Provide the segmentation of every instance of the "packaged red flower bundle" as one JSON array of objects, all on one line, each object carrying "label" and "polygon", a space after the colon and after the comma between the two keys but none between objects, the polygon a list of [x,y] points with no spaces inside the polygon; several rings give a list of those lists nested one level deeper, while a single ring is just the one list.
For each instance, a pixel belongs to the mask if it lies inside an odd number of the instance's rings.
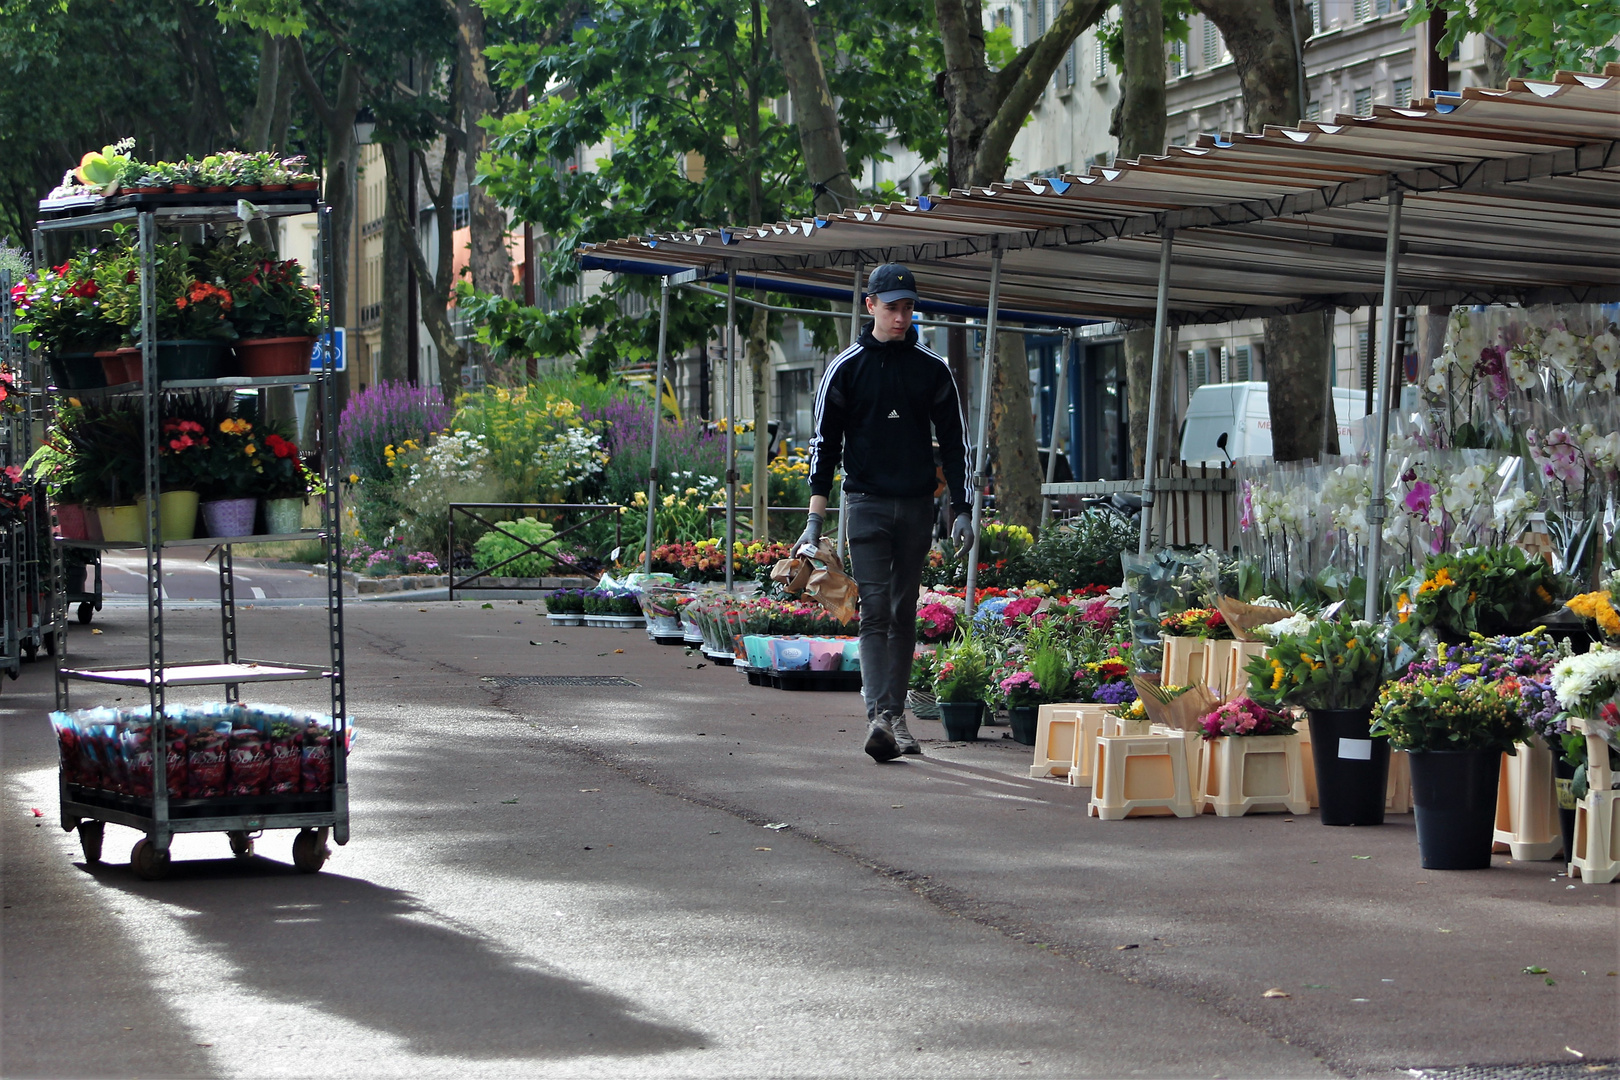
[{"label": "packaged red flower bundle", "polygon": [[225,794],[227,781],[229,740],[232,727],[228,720],[213,726],[194,731],[188,739],[188,781],[186,791],[189,798],[211,798]]},{"label": "packaged red flower bundle", "polygon": [[302,751],[301,741],[302,729],[287,721],[276,721],[271,723],[266,744],[270,760],[269,792],[274,794],[295,793],[300,791]]},{"label": "packaged red flower bundle", "polygon": [[231,796],[252,796],[264,794],[270,778],[271,759],[263,737],[256,727],[247,726],[234,728],[229,736],[227,753],[229,766],[227,790]]}]

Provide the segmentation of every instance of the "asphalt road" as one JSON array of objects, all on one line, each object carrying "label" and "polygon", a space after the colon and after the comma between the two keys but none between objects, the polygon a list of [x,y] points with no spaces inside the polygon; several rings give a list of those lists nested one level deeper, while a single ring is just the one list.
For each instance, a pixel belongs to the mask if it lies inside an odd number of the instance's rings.
[{"label": "asphalt road", "polygon": [[[326,593],[325,573],[261,559],[236,559],[234,578],[238,603],[245,604],[257,601],[302,601],[323,604]],[[163,562],[163,598],[178,605],[193,602],[216,604],[219,597],[219,576],[216,562],[205,561],[208,551],[183,547],[165,552]],[[103,552],[102,567],[104,606],[146,606],[147,561],[143,551],[122,549]]]},{"label": "asphalt road", "polygon": [[[768,691],[636,632],[551,628],[531,603],[349,604],[350,699],[360,732],[351,766],[354,837],[315,878],[291,871],[288,833],[266,835],[255,859],[233,862],[220,835],[177,838],[172,879],[141,883],[123,863],[136,833],[109,826],[105,866],[85,868],[74,838],[57,827],[47,668],[36,664],[0,695],[0,745],[5,765],[0,1071],[9,1076],[1270,1076],[1385,1075],[1470,1063],[1551,1063],[1571,1077],[1620,1056],[1620,887],[1567,882],[1556,864],[1497,862],[1489,872],[1421,871],[1409,816],[1377,829],[1326,829],[1310,816],[1099,821],[1084,816],[1084,790],[1025,778],[1029,752],[998,737],[969,746],[925,738],[924,758],[876,767],[862,755],[858,696]],[[319,660],[323,616],[317,608],[266,607],[243,615],[243,654]],[[103,662],[144,654],[141,612],[112,607],[70,638],[76,660]],[[217,633],[217,616],[199,608],[172,613],[170,632],[195,654]],[[511,676],[620,674],[634,687],[558,687],[488,681]],[[319,688],[290,683],[274,700],[318,707]]]}]

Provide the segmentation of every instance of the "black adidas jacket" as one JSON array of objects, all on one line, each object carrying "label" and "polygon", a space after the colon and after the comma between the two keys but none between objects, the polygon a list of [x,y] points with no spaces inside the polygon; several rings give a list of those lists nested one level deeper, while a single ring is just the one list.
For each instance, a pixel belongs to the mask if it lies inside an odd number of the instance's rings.
[{"label": "black adidas jacket", "polygon": [[919,344],[914,326],[901,341],[877,342],[868,324],[856,343],[830,361],[818,389],[814,409],[815,432],[810,442],[810,488],[812,495],[828,496],[842,457],[846,491],[892,497],[932,496],[937,484],[932,440],[936,437],[954,514],[971,512],[966,487],[970,457],[956,385],[946,359]]}]

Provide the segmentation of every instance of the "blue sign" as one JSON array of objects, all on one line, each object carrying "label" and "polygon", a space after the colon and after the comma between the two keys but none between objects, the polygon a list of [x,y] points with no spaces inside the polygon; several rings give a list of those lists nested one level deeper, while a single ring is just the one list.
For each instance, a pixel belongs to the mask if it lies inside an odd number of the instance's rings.
[{"label": "blue sign", "polygon": [[317,338],[312,351],[310,370],[316,372],[328,369],[340,372],[347,371],[346,329],[342,327],[334,327],[328,335]]}]

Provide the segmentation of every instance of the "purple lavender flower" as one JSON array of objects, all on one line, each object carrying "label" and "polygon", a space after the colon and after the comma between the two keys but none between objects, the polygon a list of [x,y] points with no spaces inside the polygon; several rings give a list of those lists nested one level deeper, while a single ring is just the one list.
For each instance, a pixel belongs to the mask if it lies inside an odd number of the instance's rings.
[{"label": "purple lavender flower", "polygon": [[448,427],[455,408],[445,403],[438,387],[414,387],[402,382],[381,382],[353,396],[342,414],[339,425],[340,458],[343,469],[366,479],[382,479],[388,475],[383,450],[388,445],[398,445],[408,439],[424,442],[428,434]]}]

